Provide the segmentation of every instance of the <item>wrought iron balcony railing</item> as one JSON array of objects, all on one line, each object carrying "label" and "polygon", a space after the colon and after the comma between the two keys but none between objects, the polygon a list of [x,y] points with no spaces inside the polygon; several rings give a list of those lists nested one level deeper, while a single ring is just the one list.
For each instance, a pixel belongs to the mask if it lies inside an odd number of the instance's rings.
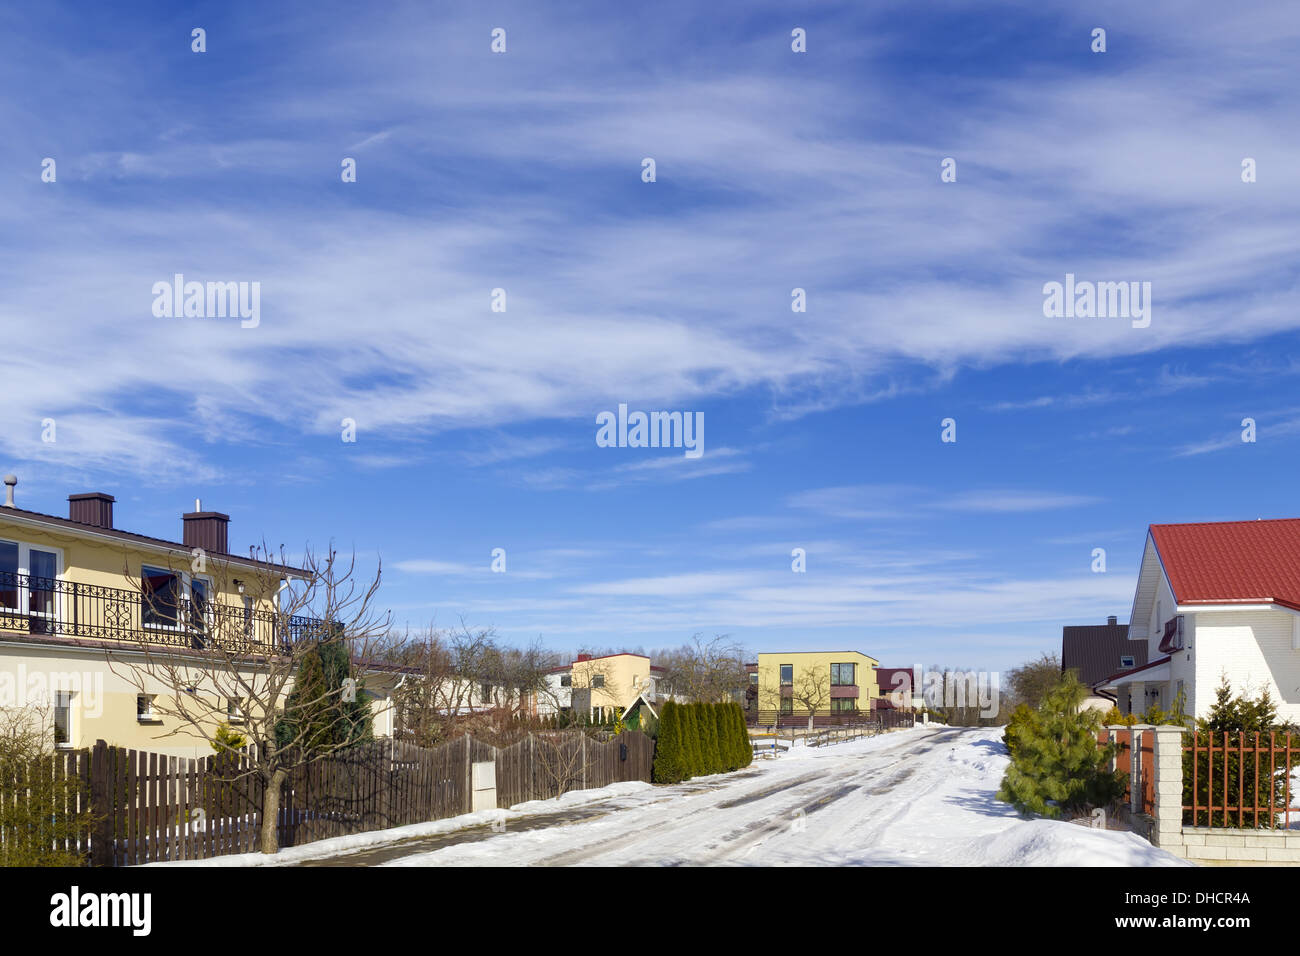
[{"label": "wrought iron balcony railing", "polygon": [[304,641],[323,638],[332,628],[317,618],[285,615],[244,606],[234,606],[172,591],[153,594],[0,571],[0,632],[133,642],[201,649],[213,647],[268,654]]}]

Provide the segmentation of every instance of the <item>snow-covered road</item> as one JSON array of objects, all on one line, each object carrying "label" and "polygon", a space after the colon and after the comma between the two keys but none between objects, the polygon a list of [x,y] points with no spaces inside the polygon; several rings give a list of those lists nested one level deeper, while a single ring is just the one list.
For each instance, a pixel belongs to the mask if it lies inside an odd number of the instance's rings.
[{"label": "snow-covered road", "polygon": [[930,726],[820,749],[800,748],[736,774],[702,778],[672,787],[620,783],[606,799],[590,791],[582,803],[568,808],[563,800],[527,804],[499,814],[496,831],[481,828],[468,840],[449,832],[433,839],[362,848],[331,857],[330,863],[398,866],[511,865],[1108,865],[1125,866],[1184,865],[1181,861],[1128,832],[1091,830],[1074,823],[1022,819],[993,797],[1007,760],[998,729],[956,729]]}]

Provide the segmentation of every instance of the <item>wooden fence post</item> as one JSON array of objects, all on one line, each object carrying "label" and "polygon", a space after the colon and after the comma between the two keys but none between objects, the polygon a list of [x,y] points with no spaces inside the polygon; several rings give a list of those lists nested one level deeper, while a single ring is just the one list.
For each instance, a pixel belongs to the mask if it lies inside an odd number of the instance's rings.
[{"label": "wooden fence post", "polygon": [[467,813],[472,812],[473,792],[472,767],[472,739],[467,732],[463,738],[465,754],[464,767],[464,807],[463,812]]},{"label": "wooden fence post", "polygon": [[113,866],[113,854],[114,815],[109,784],[109,748],[104,740],[97,740],[90,756],[90,809],[95,818],[91,846],[91,866]]}]

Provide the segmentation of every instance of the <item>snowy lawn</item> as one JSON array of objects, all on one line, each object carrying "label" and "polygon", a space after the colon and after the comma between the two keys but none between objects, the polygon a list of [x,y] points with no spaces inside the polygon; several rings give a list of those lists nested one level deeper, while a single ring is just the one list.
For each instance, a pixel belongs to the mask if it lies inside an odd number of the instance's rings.
[{"label": "snowy lawn", "polygon": [[[1175,866],[1188,865],[1130,832],[1094,830],[1073,823],[1024,819],[993,798],[1007,762],[999,728],[958,729],[930,726],[822,748],[797,747],[773,760],[758,759],[752,768],[735,774],[699,778],[671,787],[627,783],[438,822],[335,839],[287,850],[270,859],[256,854],[220,858],[191,865],[255,865],[297,863],[326,856],[334,863],[410,866],[483,865],[918,865]],[[489,822],[502,832],[483,832]]]}]

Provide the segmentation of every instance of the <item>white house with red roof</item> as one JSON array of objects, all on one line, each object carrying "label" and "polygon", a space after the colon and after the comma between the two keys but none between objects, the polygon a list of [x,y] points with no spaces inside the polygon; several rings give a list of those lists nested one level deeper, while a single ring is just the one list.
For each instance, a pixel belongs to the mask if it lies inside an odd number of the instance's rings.
[{"label": "white house with red roof", "polygon": [[1147,644],[1147,665],[1111,675],[1096,684],[1097,689],[1116,697],[1122,711],[1140,713],[1153,703],[1169,709],[1180,689],[1185,695],[1185,713],[1205,716],[1223,676],[1227,676],[1235,693],[1256,694],[1266,686],[1278,705],[1279,719],[1300,722],[1300,518],[1189,524],[1152,525],[1149,529],[1131,614],[1128,638]]}]

